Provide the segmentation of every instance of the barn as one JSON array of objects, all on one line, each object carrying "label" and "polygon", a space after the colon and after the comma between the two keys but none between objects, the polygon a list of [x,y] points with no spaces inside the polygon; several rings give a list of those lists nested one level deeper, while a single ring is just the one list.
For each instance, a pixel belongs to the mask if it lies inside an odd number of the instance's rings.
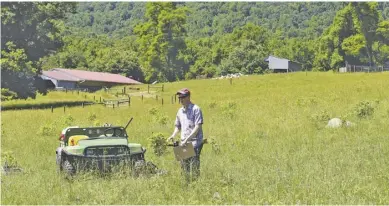
[{"label": "barn", "polygon": [[289,72],[300,71],[302,70],[302,66],[300,63],[296,62],[286,59],[273,56],[270,56],[264,60],[269,63],[269,69],[276,73],[281,72]]},{"label": "barn", "polygon": [[55,68],[48,71],[42,71],[41,78],[46,81],[47,88],[57,89],[61,88],[66,89],[87,89],[91,91],[95,91],[100,89],[104,87],[109,87],[117,85],[133,85],[142,84],[142,83],[127,77],[117,74],[108,73],[102,72],[96,72],[80,70],[72,69]]}]

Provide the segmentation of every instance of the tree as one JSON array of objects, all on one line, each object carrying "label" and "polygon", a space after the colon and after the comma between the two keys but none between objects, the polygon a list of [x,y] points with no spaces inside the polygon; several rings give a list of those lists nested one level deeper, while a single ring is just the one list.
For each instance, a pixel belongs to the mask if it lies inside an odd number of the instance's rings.
[{"label": "tree", "polygon": [[73,11],[75,7],[75,3],[64,3],[56,2],[50,3],[28,2],[1,2],[1,16],[2,20],[1,27],[1,44],[6,46],[1,49],[2,57],[1,59],[2,65],[1,69],[2,73],[2,86],[16,92],[20,98],[35,97],[35,90],[43,91],[44,88],[40,86],[37,76],[40,71],[38,63],[40,58],[54,51],[62,46],[61,34],[65,31],[62,20],[65,18],[66,13]]},{"label": "tree", "polygon": [[[374,2],[352,2],[354,3],[349,3],[342,9],[338,11],[332,24],[325,32],[322,36],[319,41],[320,44],[318,53],[317,53],[315,62],[317,67],[321,67],[327,70],[337,68],[343,66],[347,62],[353,64],[364,64],[368,63],[370,65],[374,64],[374,51],[373,49],[377,47],[375,42],[380,38],[378,30],[381,21],[381,17],[377,9],[378,4]],[[325,58],[329,58],[329,61],[324,61]]]},{"label": "tree", "polygon": [[185,48],[184,38],[186,33],[184,26],[186,21],[187,11],[186,7],[177,8],[176,3],[158,2],[146,4],[146,14],[145,14],[147,21],[135,27],[134,31],[138,37],[137,41],[140,46],[139,50],[141,54],[140,62],[145,74],[145,78],[148,82],[153,80],[166,81],[170,81],[183,78],[186,68],[183,64],[183,60],[178,59],[179,52]]}]

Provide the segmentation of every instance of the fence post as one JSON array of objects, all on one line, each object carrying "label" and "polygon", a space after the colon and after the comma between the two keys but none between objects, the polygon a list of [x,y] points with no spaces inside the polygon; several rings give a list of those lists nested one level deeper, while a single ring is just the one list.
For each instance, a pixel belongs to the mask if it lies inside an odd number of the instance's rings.
[{"label": "fence post", "polygon": [[113,102],[112,106],[113,104],[113,110],[115,108],[115,104]]},{"label": "fence post", "polygon": [[156,101],[158,101],[158,95],[156,95]]},{"label": "fence post", "polygon": [[67,93],[67,88],[65,88],[65,93]]},{"label": "fence post", "polygon": [[143,101],[143,93],[141,97],[142,99],[142,103]]},{"label": "fence post", "polygon": [[117,107],[119,107],[119,99],[117,102]]},{"label": "fence post", "polygon": [[84,108],[84,102],[82,102],[82,108]]},{"label": "fence post", "polygon": [[149,91],[150,85],[148,83],[148,93],[151,93]]},{"label": "fence post", "polygon": [[162,84],[162,92],[164,92],[164,84]]},{"label": "fence post", "polygon": [[99,101],[101,104],[101,95]]},{"label": "fence post", "polygon": [[129,95],[128,98],[128,106],[130,106],[131,99]]},{"label": "fence post", "polygon": [[163,97],[162,96],[161,100],[162,102],[162,106],[164,103]]},{"label": "fence post", "polygon": [[51,111],[53,114],[53,106],[51,106]]},{"label": "fence post", "polygon": [[175,104],[177,101],[177,95],[174,95],[175,99]]},{"label": "fence post", "polygon": [[79,90],[77,90],[77,94],[79,95]]},{"label": "fence post", "polygon": [[63,111],[64,109],[64,114],[65,112],[65,107],[66,107],[65,105]]}]

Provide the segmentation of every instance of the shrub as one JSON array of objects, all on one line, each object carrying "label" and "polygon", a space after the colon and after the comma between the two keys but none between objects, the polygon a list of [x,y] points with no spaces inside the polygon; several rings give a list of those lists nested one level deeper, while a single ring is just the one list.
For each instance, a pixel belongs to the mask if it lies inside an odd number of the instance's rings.
[{"label": "shrub", "polygon": [[209,104],[209,108],[213,109],[214,108],[217,106],[216,102],[212,102]]},{"label": "shrub", "polygon": [[167,115],[160,113],[160,112],[157,108],[153,107],[149,109],[149,113],[152,117],[152,120],[156,123],[163,125],[166,125],[168,122],[169,117]]},{"label": "shrub", "polygon": [[372,103],[368,101],[361,101],[356,105],[354,110],[356,114],[359,118],[365,118],[373,115],[374,113],[374,107],[373,103]]},{"label": "shrub", "polygon": [[149,114],[152,115],[157,115],[159,112],[157,108],[153,107],[149,109]]},{"label": "shrub", "polygon": [[48,136],[55,135],[58,131],[57,132],[56,128],[53,123],[49,124],[45,124],[40,127],[37,133],[39,135]]},{"label": "shrub", "polygon": [[159,114],[161,115],[156,116],[156,120],[159,124],[164,125],[166,125],[168,122],[168,117],[169,116],[165,115]]},{"label": "shrub", "polygon": [[312,120],[322,122],[322,121],[326,121],[330,120],[330,115],[327,111],[321,110],[323,111],[320,111],[312,115],[311,118]]},{"label": "shrub", "polygon": [[222,109],[222,113],[223,115],[229,117],[227,118],[231,118],[231,119],[235,117],[235,112],[237,108],[237,104],[234,102],[229,102],[224,105],[223,105]]},{"label": "shrub", "polygon": [[17,99],[17,94],[15,92],[8,90],[10,89],[5,88],[1,88],[1,101],[6,101],[14,99]]},{"label": "shrub", "polygon": [[158,155],[156,156],[161,156],[165,153],[167,148],[167,144],[166,139],[162,133],[154,133],[149,139],[149,144],[150,146],[153,150],[154,154]]},{"label": "shrub", "polygon": [[19,165],[15,157],[14,156],[13,152],[6,151],[8,152],[3,152],[1,156],[2,161],[2,165],[7,164],[8,167],[18,167]]},{"label": "shrub", "polygon": [[70,114],[63,117],[65,118],[63,119],[66,126],[68,126],[72,125],[75,120]]},{"label": "shrub", "polygon": [[97,114],[91,113],[90,112],[87,119],[90,121],[92,121],[96,120],[97,116],[95,115]]}]

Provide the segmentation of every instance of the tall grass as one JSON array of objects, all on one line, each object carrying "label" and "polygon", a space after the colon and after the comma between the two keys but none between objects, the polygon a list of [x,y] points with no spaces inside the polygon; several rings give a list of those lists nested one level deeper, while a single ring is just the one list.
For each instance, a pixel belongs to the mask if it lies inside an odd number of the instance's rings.
[{"label": "tall grass", "polygon": [[[2,112],[2,152],[13,152],[15,158],[24,169],[24,173],[2,176],[1,192],[2,204],[388,204],[389,157],[389,77],[389,73],[361,74],[306,73],[293,73],[243,77],[230,84],[229,80],[197,80],[165,84],[165,92],[157,92],[165,101],[164,106],[154,98],[132,97],[131,107],[107,108],[97,105],[86,108],[70,108],[65,112],[56,109],[53,114],[48,110],[10,111]],[[164,176],[134,179],[130,176],[117,174],[105,177],[82,175],[69,182],[56,173],[55,150],[58,145],[57,138],[62,128],[67,125],[85,126],[107,122],[117,125],[124,125],[131,116],[135,119],[127,129],[130,141],[141,143],[148,148],[146,158],[169,172]],[[201,178],[186,187],[180,173],[180,168],[171,151],[161,157],[152,154],[147,138],[160,131],[168,137],[173,130],[174,120],[179,104],[171,104],[170,97],[183,86],[192,90],[192,100],[202,108],[204,116],[204,135],[215,143],[204,145],[201,158]],[[355,127],[344,127],[336,129],[325,129],[328,117],[340,117],[355,123]],[[357,115],[363,102],[371,102],[374,112],[362,117]],[[149,113],[153,108],[167,121],[162,121]],[[43,127],[51,128],[44,131]]]}]

